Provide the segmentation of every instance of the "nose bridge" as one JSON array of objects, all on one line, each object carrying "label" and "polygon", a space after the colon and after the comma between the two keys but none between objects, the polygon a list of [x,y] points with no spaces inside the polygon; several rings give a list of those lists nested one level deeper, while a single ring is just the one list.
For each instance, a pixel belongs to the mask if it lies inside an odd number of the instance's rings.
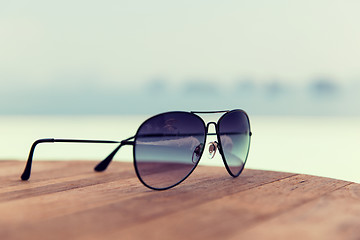
[{"label": "nose bridge", "polygon": [[217,131],[217,126],[216,122],[208,122],[206,126],[207,127],[207,131],[209,131],[209,129],[210,125],[214,125],[215,131]]},{"label": "nose bridge", "polygon": [[[215,140],[208,143],[208,155],[209,159],[213,159],[216,153],[219,146],[218,147],[218,142]],[[217,124],[214,122],[208,122],[206,126],[207,128],[207,134],[210,135],[217,135]],[[213,125],[215,129],[214,128],[215,132],[209,132],[209,129],[211,125]]]}]

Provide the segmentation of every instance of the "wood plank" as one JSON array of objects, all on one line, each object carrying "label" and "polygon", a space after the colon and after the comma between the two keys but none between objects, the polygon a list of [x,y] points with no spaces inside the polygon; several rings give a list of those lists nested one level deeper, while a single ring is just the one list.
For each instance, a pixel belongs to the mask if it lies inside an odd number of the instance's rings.
[{"label": "wood plank", "polygon": [[[247,231],[241,234],[234,233],[233,239],[238,239],[239,235],[245,239],[284,239],[295,236],[299,239],[360,239],[360,184],[349,184],[320,198],[316,199],[296,208],[282,214],[275,216],[268,221],[255,225]],[[281,228],[278,226],[285,226],[287,227]]]},{"label": "wood plank", "polygon": [[[325,179],[309,176],[299,175],[277,181],[270,184],[267,184],[244,191],[226,196],[203,204],[194,208],[187,209],[172,215],[170,219],[176,219],[176,223],[172,227],[164,229],[161,234],[173,236],[181,236],[181,232],[192,232],[190,239],[200,239],[211,238],[215,236],[219,238],[226,238],[235,234],[236,236],[250,226],[266,220],[272,217],[287,211],[310,200],[347,184],[341,181],[322,181]],[[160,219],[149,222],[140,227],[145,231],[149,239],[157,239],[160,234],[151,230],[159,226],[163,226],[168,220],[170,216],[165,216]],[[120,231],[122,236],[126,236],[126,239],[130,239],[135,236],[134,232],[140,234],[134,238],[140,237],[141,233],[135,231],[135,225],[132,228],[125,231]],[[189,222],[193,222],[197,223],[193,225],[185,224]],[[218,227],[214,228],[208,228],[213,225]],[[119,235],[116,231],[113,236]]]},{"label": "wood plank", "polygon": [[[19,178],[25,162],[4,162],[5,168],[19,168],[18,175],[12,169],[0,189],[0,239],[43,239],[51,237],[53,239],[97,239],[101,238],[114,239],[204,239],[238,239],[238,237],[262,239],[284,239],[289,237],[292,231],[299,231],[293,238],[300,239],[299,225],[313,229],[306,237],[313,239],[325,236],[325,230],[331,227],[343,228],[350,233],[346,236],[356,236],[360,217],[359,185],[345,181],[297,174],[246,169],[240,177],[235,179],[229,176],[224,168],[218,167],[199,166],[187,180],[175,188],[164,191],[154,191],[146,188],[137,179],[131,163],[114,162],[107,171],[100,173],[94,172],[93,168],[96,163],[91,161],[53,162],[36,162],[30,182],[23,182]],[[345,231],[333,231],[335,238]],[[316,221],[321,217],[325,217],[326,221]],[[334,217],[338,212],[342,217]],[[335,207],[340,203],[344,207]],[[4,163],[0,161],[0,169]]]}]

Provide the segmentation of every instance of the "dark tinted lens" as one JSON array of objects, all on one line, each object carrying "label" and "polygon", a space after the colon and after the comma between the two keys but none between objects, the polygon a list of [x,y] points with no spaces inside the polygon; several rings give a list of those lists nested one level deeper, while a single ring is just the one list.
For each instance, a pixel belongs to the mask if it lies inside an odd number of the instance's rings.
[{"label": "dark tinted lens", "polygon": [[144,122],[140,127],[136,136],[134,149],[135,165],[140,179],[149,187],[159,189],[164,189],[177,184],[186,178],[197,164],[203,149],[203,144],[205,141],[206,130],[203,120],[197,116],[193,114],[185,112],[171,112],[158,115],[151,118]]},{"label": "dark tinted lens", "polygon": [[242,170],[247,158],[249,148],[250,140],[250,128],[249,121],[247,116],[244,112],[239,110],[235,110],[225,114],[219,121],[218,126],[219,130],[220,140],[224,154],[225,160],[231,173],[235,176],[239,175]]}]

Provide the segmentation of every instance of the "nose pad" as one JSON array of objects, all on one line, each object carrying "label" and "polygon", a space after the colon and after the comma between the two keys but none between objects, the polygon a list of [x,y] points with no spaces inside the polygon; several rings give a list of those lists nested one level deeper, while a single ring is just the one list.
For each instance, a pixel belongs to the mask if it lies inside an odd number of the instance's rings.
[{"label": "nose pad", "polygon": [[208,154],[209,159],[215,158],[213,157],[215,156],[218,146],[218,144],[215,140],[214,142],[210,142],[209,145],[209,150],[208,148],[209,152],[209,156]]},{"label": "nose pad", "polygon": [[202,152],[203,146],[203,144],[200,144],[194,149],[192,157],[192,162],[195,164],[199,161],[201,152]]}]

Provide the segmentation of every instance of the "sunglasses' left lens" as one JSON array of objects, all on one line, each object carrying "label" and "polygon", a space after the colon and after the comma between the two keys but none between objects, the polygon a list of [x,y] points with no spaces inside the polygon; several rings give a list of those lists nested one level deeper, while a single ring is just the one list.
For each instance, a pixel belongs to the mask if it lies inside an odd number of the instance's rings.
[{"label": "sunglasses' left lens", "polygon": [[169,112],[152,117],[143,123],[139,128],[135,137],[134,154],[135,167],[140,180],[147,186],[154,189],[166,189],[176,185],[185,179],[190,174],[197,164],[201,156],[206,135],[205,124],[201,118],[193,114],[186,112]]}]

